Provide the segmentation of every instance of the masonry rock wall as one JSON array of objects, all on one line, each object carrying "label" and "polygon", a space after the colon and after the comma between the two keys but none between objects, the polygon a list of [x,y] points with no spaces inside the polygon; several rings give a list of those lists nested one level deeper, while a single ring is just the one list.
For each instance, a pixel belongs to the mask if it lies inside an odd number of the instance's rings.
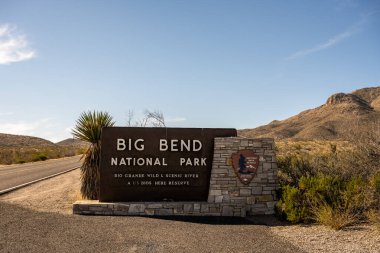
[{"label": "masonry rock wall", "polygon": [[[241,209],[245,209],[246,215],[252,215],[273,214],[276,201],[277,177],[277,165],[275,155],[274,139],[249,139],[237,137],[229,138],[216,138],[215,141],[213,163],[210,182],[210,187],[208,203],[219,203],[222,210],[222,214],[232,216]],[[242,184],[236,175],[232,165],[232,161],[231,156],[240,150],[253,150],[255,154],[260,156],[257,174],[248,185]]]}]

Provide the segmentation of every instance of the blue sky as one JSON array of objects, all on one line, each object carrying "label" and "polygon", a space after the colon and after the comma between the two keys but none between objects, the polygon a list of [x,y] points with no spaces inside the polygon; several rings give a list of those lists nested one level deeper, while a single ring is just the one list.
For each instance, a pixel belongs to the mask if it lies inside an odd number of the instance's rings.
[{"label": "blue sky", "polygon": [[281,120],[307,109],[316,107],[324,103],[329,95],[338,92],[349,92],[363,87],[380,86],[380,1],[350,0],[294,1],[208,1],[204,0],[182,1],[108,1],[0,0],[0,132],[32,135],[56,141],[71,137],[70,131],[81,112],[87,110],[105,110],[112,114],[119,126],[126,125],[129,110],[133,110],[138,119],[144,110],[161,110],[164,114],[169,127],[218,127],[253,128],[276,119]]}]

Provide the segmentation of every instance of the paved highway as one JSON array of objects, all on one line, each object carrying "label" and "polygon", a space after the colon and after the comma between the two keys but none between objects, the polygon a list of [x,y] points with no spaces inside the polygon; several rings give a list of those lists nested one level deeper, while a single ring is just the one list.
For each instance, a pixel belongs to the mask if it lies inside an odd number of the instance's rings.
[{"label": "paved highway", "polygon": [[76,168],[80,166],[82,161],[80,161],[81,156],[75,156],[73,157],[63,158],[31,163],[13,165],[1,166],[0,169],[0,192],[10,188],[25,184],[36,180],[56,174],[71,169]]}]

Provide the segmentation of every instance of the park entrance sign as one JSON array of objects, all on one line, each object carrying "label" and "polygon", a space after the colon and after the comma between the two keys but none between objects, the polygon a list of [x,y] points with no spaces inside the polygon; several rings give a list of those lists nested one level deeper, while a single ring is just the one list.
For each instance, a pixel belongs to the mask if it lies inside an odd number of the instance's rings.
[{"label": "park entrance sign", "polygon": [[209,192],[210,179],[213,159],[214,139],[218,137],[236,137],[237,133],[235,129],[184,128],[148,128],[126,127],[107,127],[102,129],[100,176],[100,194],[99,201],[106,202],[157,201],[207,201]]},{"label": "park entrance sign", "polygon": [[276,193],[278,189],[277,168],[274,139],[268,138],[253,138],[237,137],[236,129],[150,128],[108,127],[103,129],[101,142],[100,180],[100,191],[99,200],[81,200],[74,203],[72,211],[76,214],[164,216],[178,215],[189,216],[235,216],[242,217],[255,215],[274,214],[274,208],[276,204]]}]

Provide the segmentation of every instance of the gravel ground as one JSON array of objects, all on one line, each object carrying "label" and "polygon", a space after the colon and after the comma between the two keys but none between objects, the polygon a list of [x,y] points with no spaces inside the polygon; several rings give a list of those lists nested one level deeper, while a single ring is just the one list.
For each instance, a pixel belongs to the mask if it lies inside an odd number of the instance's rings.
[{"label": "gravel ground", "polygon": [[336,231],[327,227],[319,225],[291,225],[293,226],[279,227],[272,227],[271,231],[278,236],[285,238],[294,245],[296,245],[308,252],[318,253],[322,252],[331,253],[341,252],[350,253],[362,253],[367,252],[380,253],[380,231],[377,231],[373,226],[365,225],[357,225],[340,231]]},{"label": "gravel ground", "polygon": [[[69,173],[31,185],[0,197],[0,252],[175,252],[380,252],[380,233],[370,226],[366,225],[355,227],[349,230],[336,232],[321,226],[310,226],[286,225],[266,219],[253,219],[254,223],[241,219],[194,218],[179,219],[132,217],[80,216],[72,214],[72,203],[79,198],[79,169]],[[256,225],[261,223],[266,223],[271,225]]]}]

